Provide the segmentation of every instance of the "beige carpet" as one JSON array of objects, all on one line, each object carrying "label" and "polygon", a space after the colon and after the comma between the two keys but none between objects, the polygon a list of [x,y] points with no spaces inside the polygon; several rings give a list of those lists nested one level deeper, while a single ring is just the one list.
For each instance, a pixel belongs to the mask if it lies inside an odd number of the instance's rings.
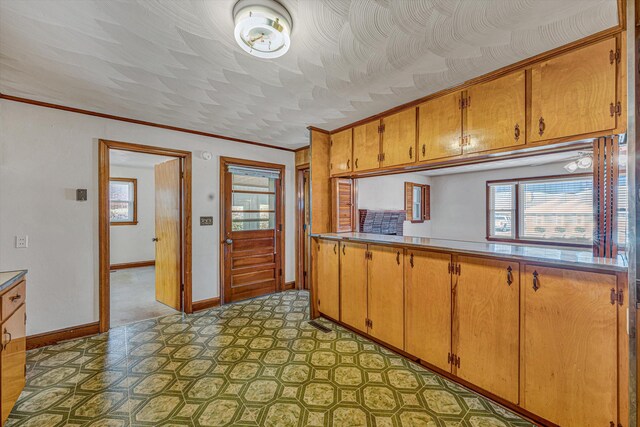
[{"label": "beige carpet", "polygon": [[147,319],[173,314],[177,311],[155,300],[155,267],[142,267],[112,271],[110,275],[111,301],[110,313],[111,317],[110,327],[115,327]]}]

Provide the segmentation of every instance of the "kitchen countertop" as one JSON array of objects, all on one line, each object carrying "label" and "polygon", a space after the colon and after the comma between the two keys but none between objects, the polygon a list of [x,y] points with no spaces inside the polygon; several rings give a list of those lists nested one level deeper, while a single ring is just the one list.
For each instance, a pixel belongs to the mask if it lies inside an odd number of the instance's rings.
[{"label": "kitchen countertop", "polygon": [[513,244],[492,242],[486,243],[407,236],[385,235],[366,233],[349,232],[347,233],[328,233],[312,234],[312,237],[317,237],[334,240],[341,240],[375,244],[394,245],[419,249],[434,249],[474,255],[487,255],[531,262],[550,263],[570,267],[582,267],[615,272],[626,272],[628,264],[625,255],[620,255],[615,259],[594,257],[590,250]]},{"label": "kitchen countertop", "polygon": [[27,270],[18,270],[14,271],[0,272],[0,292],[4,292],[3,291],[19,281],[27,274]]}]

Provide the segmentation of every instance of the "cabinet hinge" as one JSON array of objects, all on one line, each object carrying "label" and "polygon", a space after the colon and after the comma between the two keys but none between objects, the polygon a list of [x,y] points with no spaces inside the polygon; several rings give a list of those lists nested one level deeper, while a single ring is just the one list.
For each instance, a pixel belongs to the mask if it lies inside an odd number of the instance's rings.
[{"label": "cabinet hinge", "polygon": [[610,60],[610,64],[613,64],[614,62],[619,63],[621,59],[621,54],[619,49],[614,50],[610,50],[609,58]]},{"label": "cabinet hinge", "polygon": [[372,252],[370,251],[365,251],[365,259],[373,260],[372,259]]},{"label": "cabinet hinge", "polygon": [[622,306],[623,305],[624,299],[623,290],[617,291],[616,292],[615,288],[611,288],[610,299],[610,303],[613,305],[617,303],[617,304]]},{"label": "cabinet hinge", "polygon": [[461,273],[461,266],[460,264],[456,264],[455,269],[455,274],[459,276]]}]

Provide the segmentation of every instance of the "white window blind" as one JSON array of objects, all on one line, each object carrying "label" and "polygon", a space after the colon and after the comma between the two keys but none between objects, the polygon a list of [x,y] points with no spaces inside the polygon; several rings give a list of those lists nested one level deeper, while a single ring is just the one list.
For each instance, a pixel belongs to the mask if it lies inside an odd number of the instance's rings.
[{"label": "white window blind", "polygon": [[492,237],[498,237],[511,239],[515,239],[515,217],[516,213],[515,198],[515,183],[508,183],[506,184],[493,184],[489,185],[489,235]]},{"label": "white window blind", "polygon": [[238,175],[260,177],[272,179],[280,179],[280,171],[275,169],[254,168],[252,167],[237,165],[229,165],[227,169],[231,174]]}]

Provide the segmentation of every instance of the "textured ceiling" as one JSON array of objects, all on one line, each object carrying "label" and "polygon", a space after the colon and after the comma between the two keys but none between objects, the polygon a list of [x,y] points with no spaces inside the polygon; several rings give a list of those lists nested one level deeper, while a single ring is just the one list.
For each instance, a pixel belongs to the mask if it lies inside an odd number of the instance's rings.
[{"label": "textured ceiling", "polygon": [[281,0],[293,16],[292,50],[277,60],[262,60],[249,56],[234,43],[232,14],[233,0],[0,0],[0,93],[292,148],[308,144],[307,125],[333,129],[618,24],[616,0]]}]

